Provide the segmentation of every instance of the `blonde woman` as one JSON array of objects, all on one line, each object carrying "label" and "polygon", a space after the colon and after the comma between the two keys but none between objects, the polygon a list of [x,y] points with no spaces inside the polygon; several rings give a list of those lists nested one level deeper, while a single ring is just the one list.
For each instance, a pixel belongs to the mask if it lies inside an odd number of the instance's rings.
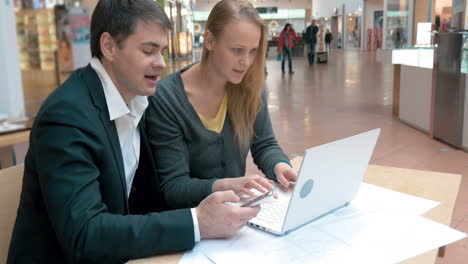
[{"label": "blonde woman", "polygon": [[[212,192],[230,190],[234,191],[236,195],[252,195],[251,188],[264,192],[272,189],[273,179],[288,187],[291,181],[295,181],[297,173],[289,164],[289,160],[278,145],[273,132],[266,100],[266,94],[263,88],[267,28],[250,2],[243,0],[222,0],[215,5],[207,20],[203,53],[201,62],[182,69],[159,82],[156,94],[150,98],[150,105],[147,111],[147,129],[155,159],[164,198],[171,208],[194,207]],[[249,149],[256,164],[268,178],[255,175],[245,175],[247,157]]]}]

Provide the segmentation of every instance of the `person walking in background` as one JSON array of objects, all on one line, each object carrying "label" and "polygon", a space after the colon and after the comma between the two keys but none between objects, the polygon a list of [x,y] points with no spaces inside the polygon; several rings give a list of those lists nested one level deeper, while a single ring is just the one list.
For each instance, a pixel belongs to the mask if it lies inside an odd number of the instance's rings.
[{"label": "person walking in background", "polygon": [[394,40],[394,45],[396,49],[399,49],[401,45],[401,30],[399,26],[394,32],[393,38]]},{"label": "person walking in background", "polygon": [[317,20],[313,19],[310,26],[306,28],[306,38],[305,40],[308,45],[307,44],[308,50],[308,55],[309,65],[311,65],[314,63],[315,53],[315,48],[317,41],[317,34],[319,29],[316,25],[316,21]]},{"label": "person walking in background", "polygon": [[289,71],[290,74],[294,73],[293,69],[292,68],[292,49],[294,45],[294,41],[296,36],[296,34],[290,23],[287,23],[281,33],[280,33],[278,49],[278,54],[282,54],[282,61],[281,65],[282,73],[285,73],[285,69],[284,67],[286,56],[288,57],[288,61]]},{"label": "person walking in background", "polygon": [[330,50],[330,45],[333,38],[333,37],[329,29],[328,28],[325,35],[325,39],[326,51],[329,52]]}]

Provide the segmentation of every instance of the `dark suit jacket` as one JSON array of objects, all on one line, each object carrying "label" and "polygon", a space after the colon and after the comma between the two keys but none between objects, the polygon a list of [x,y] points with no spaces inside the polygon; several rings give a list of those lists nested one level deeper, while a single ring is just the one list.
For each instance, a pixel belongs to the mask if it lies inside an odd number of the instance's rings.
[{"label": "dark suit jacket", "polygon": [[31,132],[29,150],[26,157],[22,191],[18,213],[9,251],[8,263],[121,263],[130,259],[139,258],[165,252],[189,249],[194,246],[194,234],[192,217],[189,209],[160,212],[165,209],[160,196],[159,182],[154,166],[144,127],[144,116],[139,126],[141,137],[141,152],[140,159],[129,200],[126,195],[126,183],[121,151],[117,132],[114,122],[110,120],[102,85],[95,71],[89,66],[74,72],[66,82],[50,95],[41,108]]},{"label": "dark suit jacket", "polygon": [[317,34],[319,30],[319,28],[315,25],[313,26],[311,25],[306,28],[305,39],[306,43],[311,44],[313,45],[317,43]]}]

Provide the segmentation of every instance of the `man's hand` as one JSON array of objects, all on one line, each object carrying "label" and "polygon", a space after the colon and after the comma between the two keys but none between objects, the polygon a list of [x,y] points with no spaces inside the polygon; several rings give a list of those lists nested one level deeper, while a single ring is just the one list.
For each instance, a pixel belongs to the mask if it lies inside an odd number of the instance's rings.
[{"label": "man's hand", "polygon": [[218,180],[213,184],[213,192],[220,191],[225,191],[232,190],[238,196],[246,195],[250,196],[254,196],[256,194],[250,190],[255,189],[262,193],[265,193],[273,190],[273,181],[265,178],[258,175],[249,175],[251,176],[246,176],[235,178],[226,178]]},{"label": "man's hand", "polygon": [[295,182],[297,178],[297,170],[293,168],[290,167],[287,163],[281,162],[274,167],[275,174],[278,182],[283,186],[288,189],[291,185],[291,182]]},{"label": "man's hand", "polygon": [[212,194],[202,201],[196,209],[201,238],[228,238],[234,236],[248,221],[256,216],[260,210],[260,206],[250,207],[237,207],[225,204],[225,202],[239,202],[239,197],[232,191],[225,191],[223,192],[217,192]]}]

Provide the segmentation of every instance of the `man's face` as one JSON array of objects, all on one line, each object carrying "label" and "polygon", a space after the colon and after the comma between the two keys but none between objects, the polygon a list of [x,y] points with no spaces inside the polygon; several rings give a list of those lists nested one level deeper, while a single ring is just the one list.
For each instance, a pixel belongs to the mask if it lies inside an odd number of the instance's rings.
[{"label": "man's face", "polygon": [[157,83],[161,74],[162,70],[166,67],[163,54],[167,45],[167,37],[165,27],[154,23],[145,23],[138,20],[135,32],[129,36],[119,47],[115,47],[111,62],[111,66],[114,78],[113,79],[117,87],[125,99],[130,99],[137,95],[144,96],[149,96],[155,93]]}]

